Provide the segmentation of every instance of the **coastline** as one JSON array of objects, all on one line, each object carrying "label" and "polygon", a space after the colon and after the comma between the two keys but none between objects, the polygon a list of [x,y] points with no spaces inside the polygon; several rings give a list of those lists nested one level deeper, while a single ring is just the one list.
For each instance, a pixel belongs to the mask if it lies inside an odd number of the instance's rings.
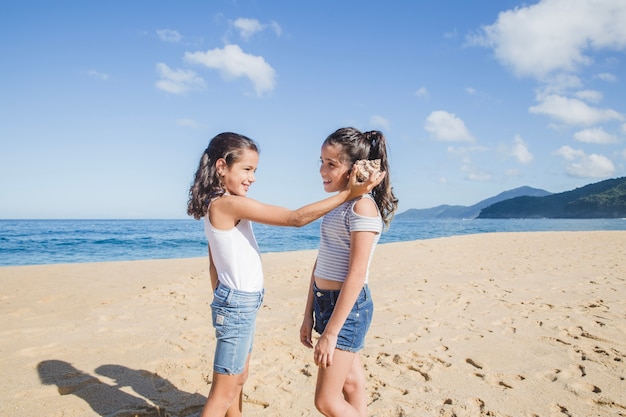
[{"label": "coastline", "polygon": [[[173,220],[20,220],[14,221],[0,220],[0,230],[2,234],[0,241],[0,266],[34,265],[68,263],[107,262],[134,260],[169,259],[201,257],[206,255],[206,239],[201,222],[190,218]],[[617,230],[626,231],[626,219],[498,219],[494,220],[462,219],[410,219],[394,218],[389,229],[382,233],[379,244],[402,242],[480,233],[561,231],[606,231]],[[319,228],[321,219],[299,228],[281,227],[255,224],[253,228],[262,253],[317,249],[319,242]]]},{"label": "coastline", "polygon": [[[375,314],[362,356],[368,381],[369,411],[371,416],[511,416],[626,415],[626,231],[603,231],[599,232],[527,232],[489,233],[380,244],[372,262],[370,283],[375,303]],[[182,416],[196,416],[208,392],[214,343],[210,317],[210,288],[206,257],[160,260],[0,267],[0,364],[6,376],[0,384],[3,395],[0,414],[10,416],[43,415],[52,416],[159,415],[157,411]],[[314,416],[313,395],[316,374],[310,352],[298,343],[298,331],[315,250],[263,253],[267,294],[259,316],[250,376],[245,388],[244,414],[251,416]]]}]

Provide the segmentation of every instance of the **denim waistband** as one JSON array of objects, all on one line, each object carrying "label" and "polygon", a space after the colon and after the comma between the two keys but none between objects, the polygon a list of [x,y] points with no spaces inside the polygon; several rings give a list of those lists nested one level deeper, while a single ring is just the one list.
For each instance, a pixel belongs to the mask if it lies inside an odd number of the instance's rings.
[{"label": "denim waistband", "polygon": [[[323,290],[318,288],[314,282],[313,284],[314,296],[318,298],[329,299],[334,304],[339,297],[341,290]],[[361,290],[359,295],[365,295],[368,289],[368,285],[364,284],[363,288]]]},{"label": "denim waistband", "polygon": [[228,287],[223,284],[218,282],[218,286],[214,291],[224,298],[227,303],[229,303],[233,297],[237,297],[241,299],[256,300],[262,301],[265,290],[258,292],[248,292],[235,289]]}]

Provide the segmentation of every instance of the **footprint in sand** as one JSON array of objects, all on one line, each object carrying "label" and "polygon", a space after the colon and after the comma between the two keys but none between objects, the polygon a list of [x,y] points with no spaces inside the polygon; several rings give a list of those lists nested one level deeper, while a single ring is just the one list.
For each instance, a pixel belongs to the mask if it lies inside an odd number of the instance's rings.
[{"label": "footprint in sand", "polygon": [[566,407],[556,403],[552,403],[550,407],[550,415],[551,417],[555,417],[559,415],[571,417],[573,417],[573,415],[568,411]]},{"label": "footprint in sand", "polygon": [[471,358],[467,358],[465,361],[465,362],[478,369],[483,369],[483,366],[472,359]]},{"label": "footprint in sand", "polygon": [[[496,387],[500,387],[506,389],[513,389],[513,386],[503,381],[503,374],[497,374],[487,375],[479,373],[475,373],[474,375],[480,378],[484,381],[491,386]],[[526,379],[522,376],[517,376],[520,381]]]},{"label": "footprint in sand", "polygon": [[244,395],[243,402],[249,404],[256,406],[258,406],[264,409],[269,407],[270,405],[268,402],[253,398],[249,397],[248,395],[244,393]]},{"label": "footprint in sand", "polygon": [[309,370],[309,365],[307,365],[299,371],[299,372],[307,377],[311,377],[312,375],[310,368]]},{"label": "footprint in sand", "polygon": [[430,381],[431,379],[430,375],[426,372],[418,368],[417,368],[412,365],[411,364],[408,368],[408,370],[414,371],[418,373],[424,380],[426,382]]},{"label": "footprint in sand", "polygon": [[578,396],[585,395],[591,393],[599,393],[603,391],[600,388],[592,384],[579,382],[571,383],[566,385],[568,389]]},{"label": "footprint in sand", "polygon": [[552,369],[538,374],[538,377],[544,380],[551,382],[556,382],[558,379],[561,372],[561,370],[559,369]]}]

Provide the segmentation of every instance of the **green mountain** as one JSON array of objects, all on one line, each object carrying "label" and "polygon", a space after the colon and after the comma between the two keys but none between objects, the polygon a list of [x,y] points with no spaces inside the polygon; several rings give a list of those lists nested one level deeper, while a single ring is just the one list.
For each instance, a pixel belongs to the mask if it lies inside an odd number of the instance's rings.
[{"label": "green mountain", "polygon": [[440,205],[432,208],[422,209],[410,209],[398,214],[396,218],[419,219],[472,219],[477,217],[483,208],[487,207],[497,202],[520,196],[544,196],[552,194],[545,190],[525,186],[503,192],[493,197],[481,201],[471,206],[451,205]]},{"label": "green mountain", "polygon": [[569,191],[541,197],[522,196],[498,202],[482,209],[477,218],[609,218],[626,218],[626,177],[611,179],[592,184]]}]

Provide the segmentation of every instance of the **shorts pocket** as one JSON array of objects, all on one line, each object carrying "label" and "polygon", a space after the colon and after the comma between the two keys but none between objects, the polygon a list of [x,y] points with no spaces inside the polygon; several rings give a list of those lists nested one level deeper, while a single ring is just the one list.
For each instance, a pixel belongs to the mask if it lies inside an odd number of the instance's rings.
[{"label": "shorts pocket", "polygon": [[230,315],[227,309],[215,306],[212,306],[212,321],[218,338],[224,335],[227,330],[230,319]]}]

